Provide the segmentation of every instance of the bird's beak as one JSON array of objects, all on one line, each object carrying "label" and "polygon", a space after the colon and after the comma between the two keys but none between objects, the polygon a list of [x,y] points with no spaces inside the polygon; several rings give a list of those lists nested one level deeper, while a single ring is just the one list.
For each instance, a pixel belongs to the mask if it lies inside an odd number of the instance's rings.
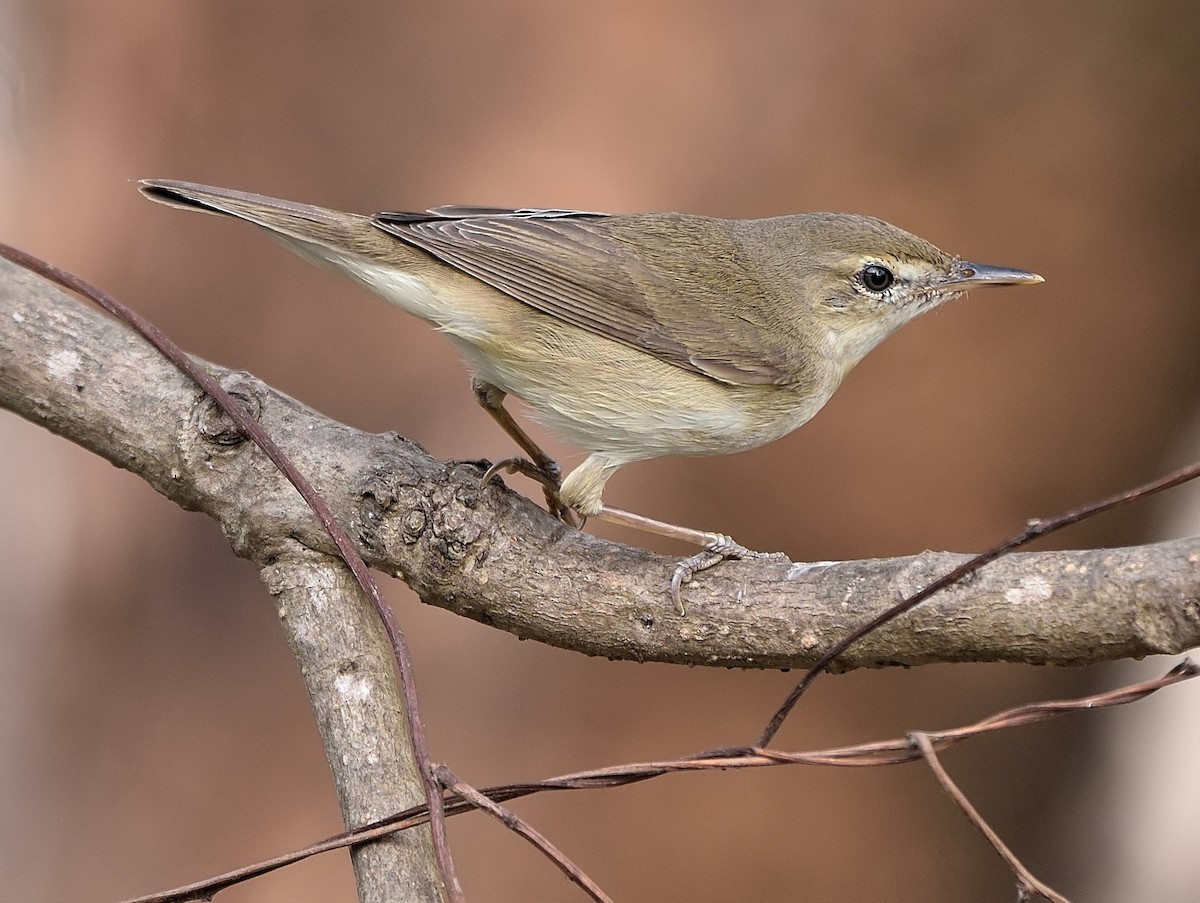
[{"label": "bird's beak", "polygon": [[949,288],[955,291],[965,291],[972,288],[990,285],[1027,285],[1036,284],[1046,281],[1041,276],[1024,270],[976,263],[962,260],[955,260],[947,277],[937,288]]}]

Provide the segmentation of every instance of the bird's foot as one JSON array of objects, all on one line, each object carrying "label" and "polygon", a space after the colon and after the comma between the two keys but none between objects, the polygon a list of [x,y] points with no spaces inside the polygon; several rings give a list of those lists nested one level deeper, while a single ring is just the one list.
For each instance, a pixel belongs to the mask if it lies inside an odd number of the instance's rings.
[{"label": "bird's foot", "polygon": [[563,502],[560,495],[561,483],[561,470],[558,464],[549,458],[539,463],[520,457],[514,457],[495,462],[485,472],[481,480],[481,485],[485,486],[501,473],[519,474],[536,481],[542,485],[548,509],[551,514],[569,526],[581,529],[586,519],[581,517],[570,507]]},{"label": "bird's foot", "polygon": [[746,548],[725,534],[708,534],[702,551],[679,562],[672,576],[670,590],[672,599],[679,614],[686,614],[681,598],[681,589],[683,584],[690,582],[694,575],[715,566],[722,561],[731,559],[779,562],[790,561],[783,552],[760,552]]}]

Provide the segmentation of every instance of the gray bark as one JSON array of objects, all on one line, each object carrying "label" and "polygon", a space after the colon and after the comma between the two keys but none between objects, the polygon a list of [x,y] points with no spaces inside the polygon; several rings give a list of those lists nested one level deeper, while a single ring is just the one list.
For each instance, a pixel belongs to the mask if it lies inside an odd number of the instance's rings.
[{"label": "gray bark", "polygon": [[[414,444],[393,434],[366,434],[329,420],[245,374],[210,365],[226,387],[244,400],[325,496],[372,566],[403,579],[427,602],[527,638],[607,658],[759,668],[802,668],[847,632],[965,559],[943,551],[896,558],[802,565],[725,562],[685,587],[686,615],[674,613],[666,590],[677,559],[602,540],[562,525],[526,499],[496,484],[481,489],[478,462],[437,463]],[[244,441],[193,384],[126,328],[19,269],[0,262],[0,404],[137,474],[183,508],[204,511],[217,520],[238,554],[264,564],[296,546],[328,556],[333,547],[295,491],[256,448]],[[1200,537],[1191,537],[1142,547],[1011,554],[860,642],[839,660],[839,668],[968,660],[1076,664],[1183,651],[1200,643]]]},{"label": "gray bark", "polygon": [[[243,373],[208,367],[252,411],[327,500],[371,566],[404,579],[425,601],[526,638],[608,658],[754,668],[803,668],[859,624],[961,563],[965,556],[931,552],[900,558],[801,565],[725,562],[684,588],[686,615],[677,614],[666,590],[677,560],[599,539],[562,525],[531,502],[497,484],[480,488],[478,462],[440,463],[395,434],[366,434],[330,420]],[[0,260],[0,404],[138,475],[181,507],[205,512],[219,523],[236,553],[257,563],[272,595],[312,698],[347,825],[356,825],[423,801],[385,639],[311,512],[261,451],[245,440],[194,384],[127,328],[19,268]],[[1011,554],[866,638],[839,659],[837,668],[953,661],[999,661],[1074,664],[1181,651],[1200,644],[1200,537],[1133,548]],[[441,899],[425,830],[366,847],[358,853],[363,899]]]}]

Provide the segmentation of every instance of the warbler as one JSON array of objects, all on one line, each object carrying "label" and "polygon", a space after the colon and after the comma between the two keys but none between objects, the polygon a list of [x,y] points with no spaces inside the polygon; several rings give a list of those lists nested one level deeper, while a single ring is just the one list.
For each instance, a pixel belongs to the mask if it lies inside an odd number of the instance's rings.
[{"label": "warbler", "polygon": [[[551,510],[570,523],[592,517],[699,544],[703,551],[678,563],[670,591],[680,611],[680,587],[696,573],[726,558],[784,558],[747,549],[723,534],[685,528],[609,506],[603,500],[603,488],[620,466],[664,455],[717,455],[747,450],[782,437],[808,421],[822,408],[852,368],[877,344],[909,320],[977,286],[1042,283],[1034,272],[964,261],[897,227],[870,216],[835,213],[809,213],[754,220],[733,220],[675,213],[607,214],[567,210],[442,206],[420,213],[394,212],[365,216],[238,191],[172,180],[144,180],[139,188],[148,198],[173,206],[232,216],[263,228],[286,247],[315,264],[342,273],[448,335],[470,367],[477,400],[528,456],[499,462],[485,474],[485,483],[500,471],[525,473],[543,483]],[[566,477],[503,407],[508,393],[522,399],[553,432],[591,454]]]}]

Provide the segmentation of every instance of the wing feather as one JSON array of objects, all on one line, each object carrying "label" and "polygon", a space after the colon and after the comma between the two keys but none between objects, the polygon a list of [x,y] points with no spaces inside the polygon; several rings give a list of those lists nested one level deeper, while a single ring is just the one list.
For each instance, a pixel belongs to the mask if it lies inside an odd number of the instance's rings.
[{"label": "wing feather", "polygon": [[[738,312],[758,299],[754,274],[746,271],[732,236],[714,220],[679,215],[615,216],[575,211],[446,206],[423,213],[381,213],[372,218],[375,226],[542,312],[592,332],[643,350],[675,365],[730,384],[767,384],[793,381],[786,348],[771,331],[751,324]],[[675,229],[663,229],[664,217],[676,217]],[[729,287],[723,294],[713,286]]]}]

